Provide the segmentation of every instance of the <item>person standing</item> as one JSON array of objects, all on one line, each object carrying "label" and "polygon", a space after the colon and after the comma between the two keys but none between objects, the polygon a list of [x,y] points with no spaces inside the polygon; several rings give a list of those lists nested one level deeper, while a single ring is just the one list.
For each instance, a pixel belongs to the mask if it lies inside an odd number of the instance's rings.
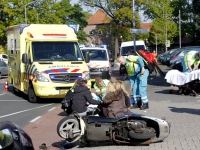
[{"label": "person standing", "polygon": [[200,61],[200,52],[196,51],[190,51],[183,57],[182,62],[183,71],[181,72],[191,72],[197,69],[198,69]]},{"label": "person standing", "polygon": [[152,55],[153,55],[156,62],[157,62],[157,54],[155,50],[153,50]]},{"label": "person standing", "polygon": [[[123,56],[119,56],[117,59],[117,60],[120,64],[125,65],[129,78],[131,87],[130,89],[133,93],[134,100],[135,102],[132,108],[140,108],[140,110],[147,109],[149,108],[148,100],[147,95],[146,88],[147,90],[147,81],[149,73],[148,69],[145,69],[143,59],[142,61],[142,57],[138,56],[131,55],[126,58]],[[140,105],[140,99],[142,103]]]}]

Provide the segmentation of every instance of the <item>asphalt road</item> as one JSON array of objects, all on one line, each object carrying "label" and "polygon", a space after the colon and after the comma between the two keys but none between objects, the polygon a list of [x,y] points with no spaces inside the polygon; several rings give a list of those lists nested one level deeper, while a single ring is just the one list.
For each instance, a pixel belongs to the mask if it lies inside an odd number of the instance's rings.
[{"label": "asphalt road", "polygon": [[27,100],[27,96],[23,95],[25,94],[16,95],[12,93],[12,87],[9,86],[9,91],[4,91],[4,87],[6,79],[1,79],[0,82],[0,122],[3,121],[10,121],[14,123],[19,125],[19,126],[23,127],[31,122],[32,122],[38,119],[44,114],[53,109],[59,105],[60,105],[60,100],[53,100],[53,99],[49,102],[48,100],[44,100],[40,103],[29,103]]}]

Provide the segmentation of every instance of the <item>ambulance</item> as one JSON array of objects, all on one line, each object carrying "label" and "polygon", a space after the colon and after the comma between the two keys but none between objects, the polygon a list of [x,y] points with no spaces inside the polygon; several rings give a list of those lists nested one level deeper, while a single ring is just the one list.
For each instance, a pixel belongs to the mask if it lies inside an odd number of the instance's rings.
[{"label": "ambulance", "polygon": [[42,98],[63,98],[68,90],[73,86],[76,79],[81,78],[88,80],[88,87],[91,88],[90,73],[87,64],[85,64],[89,62],[89,55],[83,56],[79,48],[78,41],[77,37],[78,27],[75,25],[39,24],[21,24],[9,27],[8,27],[7,31],[8,53],[8,66],[9,70],[8,75],[8,82],[14,87],[14,92],[18,92],[20,91],[28,95],[28,101],[32,103],[36,103]]}]

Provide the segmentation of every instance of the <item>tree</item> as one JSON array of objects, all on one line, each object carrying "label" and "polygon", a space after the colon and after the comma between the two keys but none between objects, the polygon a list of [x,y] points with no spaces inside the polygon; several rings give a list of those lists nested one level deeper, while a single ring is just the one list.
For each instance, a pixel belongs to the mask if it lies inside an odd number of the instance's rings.
[{"label": "tree", "polygon": [[[118,37],[123,35],[124,39],[131,39],[130,28],[134,27],[133,26],[133,20],[132,5],[132,0],[111,0],[107,1],[89,0],[80,0],[81,3],[86,6],[98,8],[104,11],[111,19],[110,25],[109,26],[111,34],[114,36],[115,52],[114,51],[115,55],[116,56],[118,49]],[[138,20],[135,19],[134,21],[136,21],[136,28],[139,28],[139,23],[137,22],[140,22],[139,17],[134,17],[138,19]],[[140,1],[135,1],[136,5],[136,7],[139,2]],[[107,29],[108,31],[108,28]]]},{"label": "tree", "polygon": [[151,32],[149,40],[150,43],[155,45],[156,39],[155,41],[156,34],[158,39],[157,42],[158,44],[162,44],[164,47],[166,40],[170,40],[170,44],[174,42],[174,37],[178,35],[178,30],[177,25],[173,20],[173,15],[172,15],[174,10],[172,6],[171,8],[171,4],[170,0],[148,0],[148,2],[145,0],[141,0],[141,1],[143,5],[143,9],[146,16],[149,16],[147,17],[153,20],[153,22],[151,28]]},{"label": "tree", "polygon": [[199,46],[200,40],[200,13],[199,15],[200,9],[200,0],[193,0],[193,5],[192,5],[194,10],[195,20],[194,18],[195,24],[195,30],[196,28],[195,32],[196,30],[195,34],[195,38],[196,44],[198,44]]}]

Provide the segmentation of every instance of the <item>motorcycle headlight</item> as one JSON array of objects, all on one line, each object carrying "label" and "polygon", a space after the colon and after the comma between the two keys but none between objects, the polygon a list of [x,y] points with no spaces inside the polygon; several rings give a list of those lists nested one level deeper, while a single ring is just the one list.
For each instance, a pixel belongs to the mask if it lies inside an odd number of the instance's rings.
[{"label": "motorcycle headlight", "polygon": [[106,67],[107,68],[101,68],[98,70],[103,71],[108,71],[110,69]]},{"label": "motorcycle headlight", "polygon": [[40,72],[36,72],[36,77],[38,81],[45,82],[49,82],[47,75],[47,74]]},{"label": "motorcycle headlight", "polygon": [[86,80],[90,80],[90,72],[84,72],[82,78]]}]

